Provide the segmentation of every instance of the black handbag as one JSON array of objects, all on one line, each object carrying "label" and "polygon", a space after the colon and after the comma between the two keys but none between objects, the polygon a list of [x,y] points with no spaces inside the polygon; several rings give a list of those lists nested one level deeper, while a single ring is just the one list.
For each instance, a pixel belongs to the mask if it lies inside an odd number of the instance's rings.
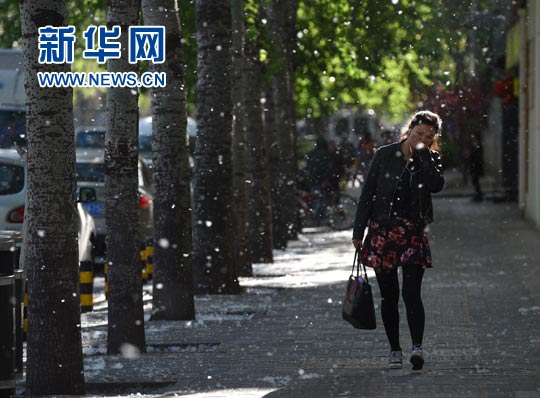
[{"label": "black handbag", "polygon": [[[360,275],[360,261],[359,249],[356,249],[352,271],[348,281],[345,297],[343,301],[342,314],[343,319],[350,323],[355,328],[372,330],[376,328],[376,318],[371,286],[368,280],[366,269],[364,264],[362,264],[364,274]],[[356,276],[354,273],[356,266]]]}]

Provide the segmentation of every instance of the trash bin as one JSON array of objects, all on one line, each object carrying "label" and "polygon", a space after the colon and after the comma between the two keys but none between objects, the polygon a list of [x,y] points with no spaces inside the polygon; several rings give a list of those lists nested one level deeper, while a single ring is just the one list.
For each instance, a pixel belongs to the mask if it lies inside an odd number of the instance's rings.
[{"label": "trash bin", "polygon": [[22,237],[20,232],[12,231],[0,230],[0,274],[13,275],[13,269],[19,269],[21,247],[22,243]]},{"label": "trash bin", "polygon": [[15,344],[14,317],[13,305],[14,299],[14,275],[0,275],[0,398],[10,397],[14,397],[16,384],[15,382],[14,363],[15,356],[14,355]]},{"label": "trash bin", "polygon": [[[15,354],[17,350],[16,334],[17,324],[15,320],[16,308],[20,308],[21,296],[17,297],[16,294],[14,270],[19,266],[19,258],[21,237],[19,233],[7,231],[0,231],[0,398],[9,397],[14,397],[16,385],[15,378]],[[22,344],[21,346],[21,366],[22,364]],[[22,278],[24,273],[17,272]]]}]

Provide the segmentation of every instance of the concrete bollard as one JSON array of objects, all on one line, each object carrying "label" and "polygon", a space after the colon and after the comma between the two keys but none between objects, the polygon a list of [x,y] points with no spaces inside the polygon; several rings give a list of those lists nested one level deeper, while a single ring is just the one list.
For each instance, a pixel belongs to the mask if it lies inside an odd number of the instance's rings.
[{"label": "concrete bollard", "polygon": [[79,286],[80,292],[80,305],[82,313],[89,312],[93,310],[93,274],[93,262],[89,261],[81,261],[80,266],[80,282]]},{"label": "concrete bollard", "polygon": [[21,270],[14,270],[15,287],[15,373],[22,373],[23,369],[23,343],[24,313],[25,280],[26,278],[25,271]]}]

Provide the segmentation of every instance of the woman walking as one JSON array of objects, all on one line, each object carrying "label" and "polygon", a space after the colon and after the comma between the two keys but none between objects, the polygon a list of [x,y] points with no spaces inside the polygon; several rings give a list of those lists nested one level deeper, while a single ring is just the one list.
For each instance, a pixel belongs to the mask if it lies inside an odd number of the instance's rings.
[{"label": "woman walking", "polygon": [[[421,370],[425,361],[422,347],[425,319],[424,309],[421,297],[421,287],[424,270],[432,266],[431,253],[425,226],[433,221],[433,212],[431,194],[440,191],[444,184],[441,161],[437,140],[441,130],[442,121],[437,114],[427,111],[421,111],[412,116],[406,125],[399,141],[382,147],[376,152],[372,162],[359,200],[353,233],[353,244],[356,249],[361,249],[362,260],[366,266],[374,268],[382,297],[381,310],[382,319],[390,345],[388,368],[402,368],[403,358],[399,335],[399,316],[398,305],[400,290],[398,278],[398,267],[402,268],[403,279],[402,294],[406,307],[407,318],[412,342],[412,349],[410,359],[414,370]],[[362,244],[362,240],[366,226],[369,230]]]}]

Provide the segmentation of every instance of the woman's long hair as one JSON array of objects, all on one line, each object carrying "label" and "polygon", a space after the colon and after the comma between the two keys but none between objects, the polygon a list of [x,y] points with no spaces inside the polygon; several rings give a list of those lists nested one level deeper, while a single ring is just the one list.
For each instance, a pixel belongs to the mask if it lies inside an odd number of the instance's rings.
[{"label": "woman's long hair", "polygon": [[400,137],[400,141],[407,139],[411,130],[416,126],[420,124],[426,124],[430,126],[435,128],[435,135],[432,143],[429,149],[440,151],[438,139],[441,134],[442,124],[442,120],[437,114],[430,111],[423,110],[418,112],[411,117],[403,129]]}]

